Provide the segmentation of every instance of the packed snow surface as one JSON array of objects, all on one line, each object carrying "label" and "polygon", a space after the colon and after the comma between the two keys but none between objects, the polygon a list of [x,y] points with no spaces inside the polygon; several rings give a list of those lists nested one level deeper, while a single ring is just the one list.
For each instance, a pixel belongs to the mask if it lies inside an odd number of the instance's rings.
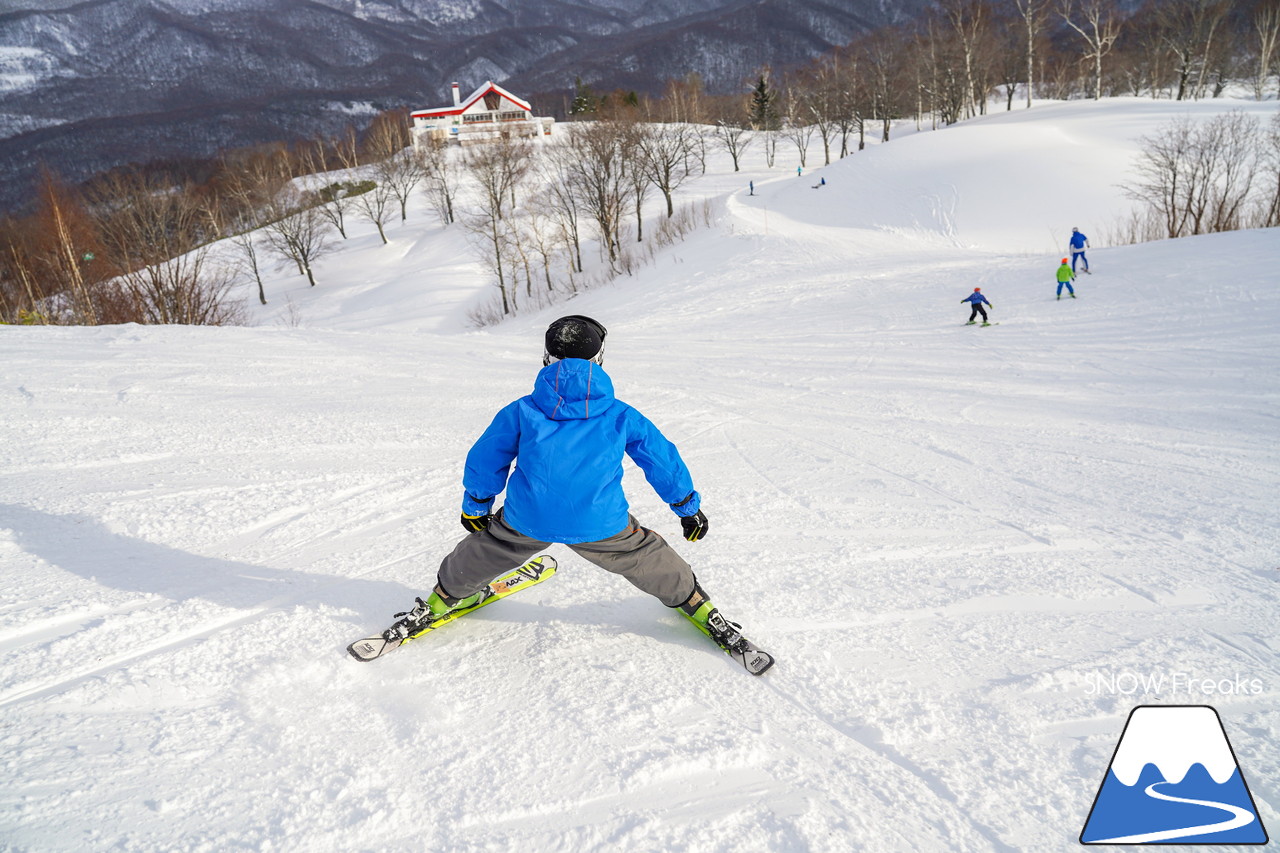
[{"label": "packed snow surface", "polygon": [[[1120,188],[1143,136],[1185,110],[1203,118],[1238,107],[1268,120],[1276,103],[1119,101],[1044,105],[896,138],[819,169],[784,159],[768,171],[757,147],[739,174],[720,155],[683,196],[709,199],[716,222],[637,272],[555,308],[475,331],[465,317],[492,289],[458,231],[441,228],[420,203],[383,245],[367,224],[317,268],[317,288],[282,269],[251,326],[235,328],[0,328],[0,848],[13,851],[166,850],[695,851],[1072,850],[1130,710],[1141,703],[1217,707],[1265,824],[1280,827],[1280,623],[1277,594],[1280,541],[1280,238],[1259,230],[1123,247],[1107,243],[1129,204]],[[557,576],[368,665],[343,650],[430,589],[438,562],[458,538],[463,457],[499,407],[531,390],[546,323],[565,313],[588,313],[609,327],[607,367],[622,398],[649,416],[680,448],[703,495],[711,533],[693,545],[632,466],[626,478],[634,512],[688,557],[716,604],[779,662],[761,679],[745,674],[677,614],[556,545]],[[1072,225],[1090,235],[1092,275],[1080,275],[1076,299],[1055,300],[1054,273]],[[992,328],[962,326],[974,286],[995,304]]]}]

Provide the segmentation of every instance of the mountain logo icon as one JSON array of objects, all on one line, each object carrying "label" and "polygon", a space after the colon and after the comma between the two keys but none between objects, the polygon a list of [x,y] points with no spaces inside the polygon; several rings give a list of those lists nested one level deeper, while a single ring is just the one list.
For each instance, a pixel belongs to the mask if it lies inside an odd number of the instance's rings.
[{"label": "mountain logo icon", "polygon": [[1268,837],[1216,709],[1209,706],[1138,706],[1131,712],[1079,839],[1082,844],[1132,844],[1267,845]]}]

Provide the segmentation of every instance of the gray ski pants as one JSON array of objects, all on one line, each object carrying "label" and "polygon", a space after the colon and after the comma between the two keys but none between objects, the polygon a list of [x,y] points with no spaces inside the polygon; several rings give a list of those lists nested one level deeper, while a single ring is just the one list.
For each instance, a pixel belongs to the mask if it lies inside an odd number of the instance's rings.
[{"label": "gray ski pants", "polygon": [[[696,583],[690,565],[656,533],[641,526],[633,516],[629,516],[628,526],[618,534],[602,540],[566,545],[574,552],[603,569],[622,576],[640,590],[656,597],[669,607],[681,605],[692,595]],[[438,574],[439,584],[448,595],[461,598],[473,594],[494,578],[522,564],[550,544],[521,534],[506,524],[500,509],[485,530],[465,536],[442,562]]]}]

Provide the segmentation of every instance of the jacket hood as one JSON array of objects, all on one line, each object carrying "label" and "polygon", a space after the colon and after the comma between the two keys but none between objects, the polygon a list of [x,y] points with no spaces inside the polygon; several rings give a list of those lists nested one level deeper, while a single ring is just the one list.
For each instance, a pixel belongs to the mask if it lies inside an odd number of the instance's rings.
[{"label": "jacket hood", "polygon": [[611,379],[599,365],[585,359],[567,358],[555,362],[541,369],[535,382],[532,399],[536,407],[552,420],[584,419],[602,414],[610,408],[615,400]]}]

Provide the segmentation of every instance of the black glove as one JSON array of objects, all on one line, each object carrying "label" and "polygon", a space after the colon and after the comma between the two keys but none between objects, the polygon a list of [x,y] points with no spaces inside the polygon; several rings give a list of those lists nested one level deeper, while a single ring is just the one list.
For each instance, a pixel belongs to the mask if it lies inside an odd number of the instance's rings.
[{"label": "black glove", "polygon": [[464,513],[461,516],[462,527],[470,533],[480,532],[487,528],[492,520],[493,514],[489,513],[477,516],[471,516]]},{"label": "black glove", "polygon": [[685,538],[689,541],[694,542],[698,541],[705,536],[709,528],[709,523],[707,518],[703,512],[700,510],[692,516],[685,516],[680,519]]}]

